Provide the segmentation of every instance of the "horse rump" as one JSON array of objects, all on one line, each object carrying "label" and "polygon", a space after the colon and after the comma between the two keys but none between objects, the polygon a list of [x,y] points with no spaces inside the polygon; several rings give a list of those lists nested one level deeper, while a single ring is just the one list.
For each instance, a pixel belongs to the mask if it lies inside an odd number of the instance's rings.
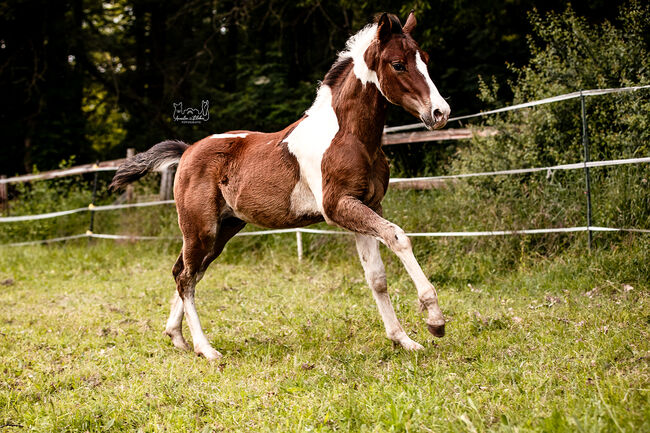
[{"label": "horse rump", "polygon": [[173,165],[178,164],[182,155],[189,145],[181,141],[173,140],[168,140],[155,145],[145,152],[139,153],[128,159],[119,167],[108,188],[114,190],[120,189],[142,177],[152,170],[156,170]]}]

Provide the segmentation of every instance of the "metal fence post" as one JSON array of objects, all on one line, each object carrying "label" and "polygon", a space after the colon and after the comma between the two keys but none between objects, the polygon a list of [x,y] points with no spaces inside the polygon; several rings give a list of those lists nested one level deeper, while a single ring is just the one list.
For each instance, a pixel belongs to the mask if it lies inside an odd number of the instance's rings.
[{"label": "metal fence post", "polygon": [[582,138],[584,153],[584,164],[586,188],[587,204],[587,221],[588,243],[589,250],[592,250],[592,233],[591,229],[592,221],[592,206],[591,201],[590,178],[590,172],[587,164],[590,160],[590,157],[588,141],[588,134],[586,117],[585,99],[581,89],[580,93],[582,125]]}]

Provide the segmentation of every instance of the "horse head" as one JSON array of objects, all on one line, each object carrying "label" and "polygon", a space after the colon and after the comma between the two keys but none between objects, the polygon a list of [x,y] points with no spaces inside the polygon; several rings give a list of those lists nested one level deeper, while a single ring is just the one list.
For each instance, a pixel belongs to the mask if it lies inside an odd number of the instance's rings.
[{"label": "horse head", "polygon": [[392,103],[401,106],[424,123],[430,129],[440,129],[446,124],[450,114],[450,108],[448,104],[441,96],[429,75],[427,67],[430,57],[422,50],[410,34],[416,26],[416,16],[411,11],[403,27],[395,15],[383,13],[378,20],[375,37],[363,56],[369,70],[375,71],[380,90],[386,99]]}]

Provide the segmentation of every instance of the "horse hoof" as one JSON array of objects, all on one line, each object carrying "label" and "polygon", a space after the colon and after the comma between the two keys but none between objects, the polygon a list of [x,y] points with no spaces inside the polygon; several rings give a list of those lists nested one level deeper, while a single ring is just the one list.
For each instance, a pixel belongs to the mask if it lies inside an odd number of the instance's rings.
[{"label": "horse hoof", "polygon": [[222,356],[222,354],[216,350],[211,347],[207,347],[209,348],[200,349],[196,349],[195,347],[195,352],[197,356],[202,356],[208,360],[208,361],[212,361],[220,359]]},{"label": "horse hoof", "polygon": [[425,348],[423,346],[416,342],[410,339],[405,340],[399,342],[399,343],[403,348],[404,349],[408,351],[417,351],[422,350]]},{"label": "horse hoof", "polygon": [[175,331],[163,330],[163,335],[170,337],[173,345],[177,348],[184,351],[189,351],[190,347],[180,332]]},{"label": "horse hoof", "polygon": [[445,334],[445,325],[443,322],[441,325],[437,325],[427,324],[429,332],[434,336],[440,338],[444,336]]}]

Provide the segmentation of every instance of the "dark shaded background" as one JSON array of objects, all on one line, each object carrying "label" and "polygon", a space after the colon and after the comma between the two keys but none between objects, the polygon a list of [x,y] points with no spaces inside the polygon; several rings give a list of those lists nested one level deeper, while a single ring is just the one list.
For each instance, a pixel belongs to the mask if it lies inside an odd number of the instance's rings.
[{"label": "dark shaded background", "polygon": [[[486,109],[477,99],[479,75],[505,85],[512,77],[506,65],[520,66],[528,62],[527,36],[530,32],[527,11],[563,11],[568,3],[560,1],[523,0],[402,2],[386,1],[351,2],[346,0],[289,2],[252,0],[248,1],[171,1],[131,0],[112,2],[93,0],[19,0],[0,3],[0,133],[3,155],[0,159],[0,175],[56,168],[61,161],[75,155],[77,163],[122,157],[127,146],[142,150],[167,137],[193,141],[211,133],[235,129],[276,130],[295,120],[311,103],[318,81],[324,76],[348,37],[383,10],[399,14],[403,21],[409,10],[415,7],[419,24],[414,36],[431,56],[430,73],[444,97],[448,97],[454,116]],[[571,4],[576,13],[596,22],[615,17],[620,2],[598,0]],[[202,100],[210,101],[210,120],[196,125],[185,125],[172,120],[174,102],[199,108]],[[397,109],[390,111],[389,124],[413,123],[414,119]],[[499,96],[502,104],[511,97],[505,89]]]}]

